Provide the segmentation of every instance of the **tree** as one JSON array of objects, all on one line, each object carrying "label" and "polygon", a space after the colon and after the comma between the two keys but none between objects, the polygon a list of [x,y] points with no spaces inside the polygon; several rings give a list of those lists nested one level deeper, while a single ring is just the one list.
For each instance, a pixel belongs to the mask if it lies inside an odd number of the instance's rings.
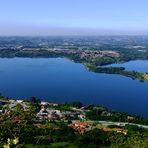
[{"label": "tree", "polygon": [[72,106],[78,108],[80,108],[84,105],[80,102],[73,102],[69,104],[72,105]]},{"label": "tree", "polygon": [[98,129],[94,129],[94,130],[86,132],[85,134],[80,137],[78,141],[78,145],[80,148],[83,147],[87,148],[92,147],[96,148],[100,146],[109,146],[110,144],[109,138],[107,133],[102,131]]}]

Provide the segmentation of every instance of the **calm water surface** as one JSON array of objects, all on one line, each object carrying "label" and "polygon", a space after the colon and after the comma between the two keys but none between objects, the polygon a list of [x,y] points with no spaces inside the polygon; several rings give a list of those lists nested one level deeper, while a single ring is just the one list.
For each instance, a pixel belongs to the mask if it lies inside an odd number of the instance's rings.
[{"label": "calm water surface", "polygon": [[[80,101],[87,104],[97,104],[104,105],[113,110],[139,114],[139,115],[143,115],[148,117],[148,108],[147,110],[148,102],[148,82],[142,83],[137,80],[133,80],[130,78],[118,75],[100,74],[87,71],[82,64],[75,63],[69,60],[62,58],[41,58],[37,59],[29,58],[14,58],[10,59],[6,58],[0,58],[0,91],[3,95],[11,97],[22,98],[33,96],[36,96],[45,100],[56,102],[75,101]],[[145,65],[148,65],[147,60]],[[141,66],[138,67],[141,68]]]},{"label": "calm water surface", "polygon": [[120,64],[112,64],[106,66],[109,67],[111,66],[112,67],[125,67],[126,70],[132,71],[135,70],[133,71],[144,72],[148,72],[148,60],[134,60],[136,61],[131,61]]}]

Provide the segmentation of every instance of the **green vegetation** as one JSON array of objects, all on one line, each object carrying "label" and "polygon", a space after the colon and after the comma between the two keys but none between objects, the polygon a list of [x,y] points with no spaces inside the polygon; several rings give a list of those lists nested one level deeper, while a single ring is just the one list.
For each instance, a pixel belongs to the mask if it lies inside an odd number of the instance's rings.
[{"label": "green vegetation", "polygon": [[37,145],[33,145],[29,144],[30,145],[25,145],[25,148],[76,148],[78,147],[74,145],[74,144],[66,142],[58,142],[56,143],[57,142],[46,145],[39,145],[41,144]]},{"label": "green vegetation", "polygon": [[97,107],[93,108],[87,111],[86,113],[86,117],[88,120],[99,121],[97,120],[106,121],[122,122],[128,122],[135,123],[139,124],[148,125],[148,120],[147,118],[139,117],[141,116],[131,115],[127,114],[129,113],[115,112],[110,112],[105,108],[100,107],[96,108]]},{"label": "green vegetation", "polygon": [[115,74],[119,74],[124,76],[129,77],[133,79],[137,79],[141,81],[148,81],[148,76],[147,74],[134,71],[128,71],[124,69],[126,68],[122,67],[103,67],[99,66],[99,67],[90,63],[86,63],[88,64],[85,64],[87,68],[91,71],[93,71],[99,73]]},{"label": "green vegetation", "polygon": [[108,64],[126,62],[132,60],[148,60],[148,48],[147,41],[148,43],[148,38],[144,36],[133,36],[129,37],[129,36],[124,37],[118,36],[113,37],[85,37],[87,38],[79,37],[76,38],[72,37],[67,37],[69,38],[64,37],[42,38],[43,37],[38,38],[20,37],[21,38],[15,37],[1,37],[0,40],[1,45],[0,50],[0,57],[6,57],[10,58],[17,57],[43,57],[47,58],[58,57],[62,57],[67,58],[80,63],[85,64],[87,68],[91,71],[97,72],[98,73],[117,74],[132,78],[133,79],[137,79],[141,81],[148,81],[148,75],[135,71],[128,71],[121,67],[117,68],[113,67],[102,67]]},{"label": "green vegetation", "polygon": [[[145,124],[148,124],[148,120],[144,118],[141,118],[137,116],[130,116],[125,113],[113,112],[109,112],[107,108],[100,106],[96,106],[92,105],[88,106],[84,106],[79,102],[60,104],[57,106],[53,105],[52,109],[63,111],[68,111],[74,108],[86,114],[86,118],[83,122],[78,119],[78,124],[80,121],[80,128],[84,129],[86,123],[86,128],[91,127],[90,129],[82,133],[77,131],[77,125],[76,129],[69,125],[75,122],[75,118],[71,118],[69,123],[68,119],[62,120],[58,119],[54,120],[44,119],[41,120],[37,119],[36,115],[43,106],[40,104],[40,100],[34,97],[33,97],[28,100],[24,102],[28,105],[28,110],[24,109],[21,103],[17,104],[15,108],[5,108],[6,113],[0,114],[0,147],[6,146],[12,148],[10,147],[21,148],[39,148],[37,147],[46,148],[82,148],[87,147],[85,148],[111,147],[109,148],[118,147],[131,147],[133,146],[137,148],[146,148],[148,140],[148,129],[146,128],[139,127],[135,125],[126,124],[125,126],[118,125],[103,125],[98,122],[99,120],[120,121]],[[81,126],[84,122],[84,124],[81,128]]]},{"label": "green vegetation", "polygon": [[[99,73],[115,74],[119,74],[124,76],[129,77],[133,79],[137,79],[141,81],[147,81],[148,79],[148,75],[147,75],[144,73],[142,73],[134,71],[128,71],[124,69],[126,68],[120,67],[103,67],[103,65],[104,65],[121,62],[125,62],[129,60],[129,55],[122,53],[120,53],[118,57],[117,52],[113,51],[112,55],[110,55],[110,51],[94,51],[93,49],[93,53],[90,49],[90,51],[80,50],[74,50],[70,51],[60,50],[57,51],[51,50],[42,49],[38,50],[33,49],[29,50],[12,50],[8,49],[6,50],[0,50],[0,57],[51,57],[49,58],[56,57],[65,57],[74,61],[74,62],[78,62],[83,64],[91,71],[93,71]],[[130,60],[134,59],[132,56]],[[103,54],[105,54],[101,57],[98,57],[102,55]],[[137,60],[136,56],[135,54],[135,60],[136,58]]]},{"label": "green vegetation", "polygon": [[[107,147],[114,148],[147,148],[148,144],[148,129],[143,125],[148,125],[148,119],[138,116],[125,113],[109,111],[107,108],[96,105],[84,106],[79,102],[67,103],[55,105],[41,105],[41,101],[34,97],[25,101],[25,103],[19,103],[14,107],[8,107],[9,103],[9,99],[0,95],[1,104],[0,109],[4,110],[0,115],[0,147],[15,148],[89,148],[103,148]],[[25,37],[19,38],[15,37],[5,38],[1,37],[0,40],[1,47],[0,48],[0,57],[6,57],[10,58],[17,57],[64,57],[83,64],[91,71],[99,73],[117,74],[121,75],[142,81],[148,80],[148,75],[134,71],[128,71],[121,67],[116,68],[114,67],[103,67],[104,65],[121,62],[126,62],[132,60],[142,59],[143,60],[148,59],[148,37],[110,37],[106,38],[102,37],[83,38],[79,37],[78,38],[70,37],[68,39],[64,37],[50,38],[39,38]],[[64,117],[55,115],[54,118],[49,118],[46,112],[45,108],[53,111],[50,115],[56,110],[63,113]],[[42,108],[44,111],[41,119],[37,115]],[[134,47],[139,44],[145,47],[144,48]],[[76,119],[80,125],[74,126]],[[106,124],[101,123],[102,119]],[[85,116],[81,118],[77,115]],[[109,124],[111,120],[113,124]],[[122,121],[124,125],[120,125]],[[113,123],[117,121],[117,124]],[[59,50],[52,50],[57,49]]]}]

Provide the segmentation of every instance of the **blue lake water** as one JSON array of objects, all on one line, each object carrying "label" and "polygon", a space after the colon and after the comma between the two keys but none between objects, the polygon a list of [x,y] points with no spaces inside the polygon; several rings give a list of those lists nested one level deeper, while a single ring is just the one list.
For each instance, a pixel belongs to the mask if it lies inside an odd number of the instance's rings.
[{"label": "blue lake water", "polygon": [[0,92],[4,95],[9,97],[24,98],[34,96],[36,96],[44,100],[55,102],[76,101],[80,101],[86,104],[97,104],[104,105],[110,109],[117,111],[123,111],[131,113],[134,113],[148,117],[148,108],[147,110],[148,102],[148,82],[141,83],[137,80],[133,80],[130,78],[118,75],[100,74],[92,72],[87,71],[85,67],[81,64],[73,62],[67,59],[61,58],[6,58],[0,58]]},{"label": "blue lake water", "polygon": [[135,70],[133,71],[144,72],[148,72],[148,60],[134,60],[136,61],[131,61],[119,64],[112,64],[105,66],[108,67],[125,67],[127,71],[128,70],[131,71]]}]

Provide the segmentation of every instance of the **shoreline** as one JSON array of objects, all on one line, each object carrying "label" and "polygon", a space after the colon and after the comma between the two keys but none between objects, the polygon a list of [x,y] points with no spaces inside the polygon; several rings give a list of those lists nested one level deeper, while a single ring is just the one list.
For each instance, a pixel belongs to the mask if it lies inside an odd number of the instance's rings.
[{"label": "shoreline", "polygon": [[[102,66],[110,64],[112,64],[116,63],[116,61],[108,63],[101,63],[101,65],[98,65],[97,61],[93,62],[95,63],[87,62],[86,62],[78,60],[65,56],[56,55],[52,56],[50,55],[48,56],[32,56],[34,57],[30,56],[15,56],[11,57],[7,56],[0,56],[0,58],[5,58],[3,59],[8,58],[8,59],[19,58],[27,58],[34,59],[47,58],[45,59],[52,58],[64,58],[76,63],[79,63],[85,66],[87,70],[93,72],[97,73],[114,74],[121,75],[134,79],[132,80],[136,79],[140,81],[141,82],[143,82],[148,81],[148,73],[141,72],[135,71],[128,71],[123,67],[102,67]],[[124,63],[127,62],[127,61],[122,61],[123,64]],[[130,61],[132,60],[129,60],[128,62]],[[121,61],[117,61],[120,62]]]}]

